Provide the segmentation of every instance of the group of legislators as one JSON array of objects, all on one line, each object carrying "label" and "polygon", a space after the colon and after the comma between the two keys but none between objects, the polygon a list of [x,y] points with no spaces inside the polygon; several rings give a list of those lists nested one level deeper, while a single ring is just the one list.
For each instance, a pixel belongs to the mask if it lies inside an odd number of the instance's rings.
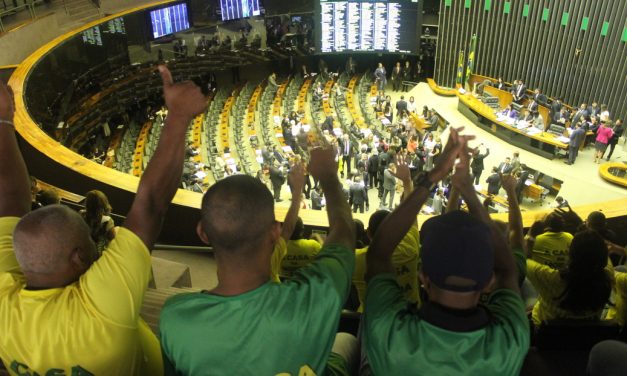
[{"label": "group of legislators", "polygon": [[[207,102],[199,87],[190,82],[175,83],[168,69],[160,65],[167,116],[158,147],[141,178],[137,193],[126,219],[100,250],[94,241],[88,221],[96,226],[110,210],[100,196],[99,217],[84,216],[67,207],[55,204],[32,210],[31,182],[15,136],[13,97],[8,87],[0,82],[0,332],[0,359],[13,374],[136,375],[184,374],[315,374],[354,375],[360,370],[373,374],[519,374],[530,345],[530,324],[520,286],[529,282],[539,294],[532,313],[532,326],[560,318],[588,320],[614,319],[623,326],[627,312],[627,274],[614,269],[608,252],[624,253],[626,248],[617,246],[598,213],[585,222],[570,209],[558,211],[537,222],[525,238],[518,201],[517,180],[511,173],[521,161],[505,160],[499,167],[499,182],[508,195],[509,215],[508,226],[493,221],[478,197],[474,183],[480,162],[490,151],[471,150],[467,144],[475,137],[451,126],[445,143],[435,128],[424,136],[401,123],[395,125],[389,142],[366,135],[359,142],[358,173],[352,182],[380,186],[383,207],[371,216],[367,229],[358,234],[338,168],[349,177],[351,138],[326,132],[327,146],[308,150],[306,164],[297,157],[281,175],[291,187],[291,203],[282,225],[275,220],[274,203],[281,199],[257,178],[239,173],[213,184],[203,196],[197,232],[200,239],[214,249],[219,284],[212,290],[173,296],[161,310],[158,340],[139,315],[150,277],[150,251],[158,238],[165,214],[187,167],[191,171],[199,166],[186,165],[185,133],[195,117],[206,109]],[[329,226],[325,238],[306,242],[298,215],[308,174],[316,181],[315,193],[324,197]],[[352,287],[356,288],[362,319],[361,338],[337,331],[341,313]],[[448,204],[418,228],[416,219],[428,200],[443,201],[445,187]],[[617,302],[611,316],[601,317],[614,287]],[[393,196],[399,182],[403,189],[398,205]],[[431,158],[418,163],[418,151]],[[546,251],[559,244],[559,255]],[[271,150],[263,158],[275,158]]]}]

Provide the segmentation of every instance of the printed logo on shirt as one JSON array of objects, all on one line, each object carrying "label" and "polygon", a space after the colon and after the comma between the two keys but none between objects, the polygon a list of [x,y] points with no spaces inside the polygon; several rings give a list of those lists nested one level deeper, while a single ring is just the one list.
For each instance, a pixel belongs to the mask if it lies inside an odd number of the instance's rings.
[{"label": "printed logo on shirt", "polygon": [[14,360],[10,366],[10,370],[17,374],[19,376],[94,376],[94,374],[77,365],[71,368],[71,373],[69,374],[65,373],[65,370],[53,368],[48,370],[43,374],[39,374],[38,372],[30,370],[30,368],[27,364],[20,363]]},{"label": "printed logo on shirt", "polygon": [[[316,376],[316,374],[309,366],[305,365],[306,366],[302,366],[299,371],[298,376]],[[289,373],[280,373],[275,376],[293,376]]]}]

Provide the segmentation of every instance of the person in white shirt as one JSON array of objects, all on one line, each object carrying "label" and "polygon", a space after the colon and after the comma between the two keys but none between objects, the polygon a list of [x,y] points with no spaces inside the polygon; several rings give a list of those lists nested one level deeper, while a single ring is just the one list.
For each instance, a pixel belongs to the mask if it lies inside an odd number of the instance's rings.
[{"label": "person in white shirt", "polygon": [[416,105],[415,100],[413,96],[410,96],[409,101],[407,104],[407,111],[410,113],[416,113]]}]

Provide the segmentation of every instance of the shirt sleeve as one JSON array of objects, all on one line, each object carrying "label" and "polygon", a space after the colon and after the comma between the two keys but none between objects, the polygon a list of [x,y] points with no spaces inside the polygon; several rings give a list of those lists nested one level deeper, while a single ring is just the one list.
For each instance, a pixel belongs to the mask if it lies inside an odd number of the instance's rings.
[{"label": "shirt sleeve", "polygon": [[14,279],[19,279],[23,278],[21,270],[15,256],[13,245],[13,232],[20,218],[16,217],[4,217],[0,219],[0,273],[8,273],[12,275]]},{"label": "shirt sleeve", "polygon": [[151,274],[151,260],[149,252],[141,239],[128,229],[121,227],[115,237],[101,256],[80,279],[80,287],[86,297],[100,314],[113,323],[123,326],[135,327],[137,322],[143,299]]},{"label": "shirt sleeve", "polygon": [[[343,304],[347,297],[350,290],[351,280],[355,264],[355,256],[354,251],[346,247],[339,245],[324,245],[312,263],[307,267],[299,269],[292,278],[292,282],[312,286],[321,285],[329,285],[328,287],[334,290],[341,299],[341,304]],[[326,290],[325,293],[327,296],[330,290]]]},{"label": "shirt sleeve", "polygon": [[493,292],[490,296],[487,305],[488,309],[496,320],[496,325],[501,327],[507,342],[507,347],[513,353],[526,353],[530,343],[530,336],[529,321],[526,315],[525,305],[520,295],[508,289],[501,289]]},{"label": "shirt sleeve", "polygon": [[559,271],[548,266],[539,263],[532,259],[527,259],[527,276],[537,291],[539,295],[547,297],[552,296],[556,286],[559,286],[560,280]]},{"label": "shirt sleeve", "polygon": [[366,324],[366,330],[368,330],[368,326],[382,317],[392,317],[398,312],[406,307],[407,303],[404,297],[403,292],[396,280],[396,276],[392,273],[384,273],[377,275],[368,282],[366,293],[365,310]]}]

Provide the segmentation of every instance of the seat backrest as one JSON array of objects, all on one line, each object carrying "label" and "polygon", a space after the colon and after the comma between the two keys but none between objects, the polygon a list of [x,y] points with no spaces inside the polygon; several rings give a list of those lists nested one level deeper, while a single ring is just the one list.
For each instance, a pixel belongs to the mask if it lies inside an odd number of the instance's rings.
[{"label": "seat backrest", "polygon": [[537,330],[533,343],[539,350],[590,350],[597,343],[609,339],[617,339],[620,327],[616,322],[610,321],[559,320],[554,320],[541,325]]},{"label": "seat backrest", "polygon": [[565,127],[557,124],[551,124],[548,131],[553,134],[562,135],[565,131]]}]

